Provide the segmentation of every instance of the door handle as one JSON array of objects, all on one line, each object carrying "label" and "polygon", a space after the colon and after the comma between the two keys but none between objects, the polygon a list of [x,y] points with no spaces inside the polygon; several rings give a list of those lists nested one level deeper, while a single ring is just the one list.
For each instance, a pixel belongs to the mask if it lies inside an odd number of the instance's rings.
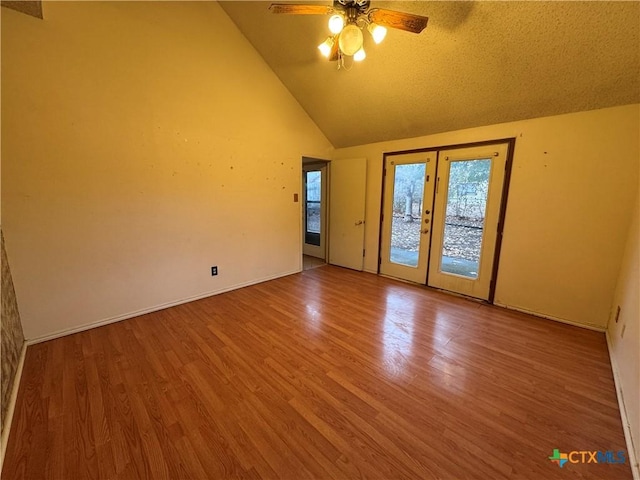
[{"label": "door handle", "polygon": [[364,221],[362,220],[358,220],[360,221],[355,222],[355,226],[358,226],[364,224]]},{"label": "door handle", "polygon": [[425,229],[427,228],[424,229],[420,232],[423,234],[427,234],[429,233],[429,229]]}]

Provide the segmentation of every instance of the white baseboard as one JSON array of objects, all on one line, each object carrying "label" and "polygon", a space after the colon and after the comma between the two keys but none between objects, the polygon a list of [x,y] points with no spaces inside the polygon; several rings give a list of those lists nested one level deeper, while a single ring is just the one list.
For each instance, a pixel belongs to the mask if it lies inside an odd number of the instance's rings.
[{"label": "white baseboard", "polygon": [[218,290],[206,292],[185,298],[150,307],[85,324],[75,327],[61,330],[44,335],[28,339],[25,344],[31,345],[51,340],[117,322],[176,306],[245,287],[288,276],[293,274],[300,273],[299,269],[282,273],[266,277],[237,284]]},{"label": "white baseboard", "polygon": [[567,324],[603,333],[606,332],[606,327],[596,325],[577,322],[533,311],[525,309],[520,307],[498,303],[499,302],[494,302],[494,305],[504,308],[532,315],[538,317],[556,321],[558,322]]},{"label": "white baseboard", "polygon": [[4,429],[1,436],[0,443],[0,472],[2,471],[2,467],[4,462],[5,454],[12,425],[12,422],[16,404],[18,392],[23,370],[27,347],[27,343],[25,341],[22,346],[17,367],[11,388],[11,393],[5,418]]},{"label": "white baseboard", "polygon": [[[631,466],[633,477],[634,480],[640,480],[640,468],[634,447],[634,440],[632,436],[631,427],[628,417],[624,400],[622,387],[616,360],[612,354],[612,343],[608,329],[606,332],[606,338],[613,374],[616,391],[623,428],[628,454],[628,460]],[[635,440],[640,442],[640,438]]]}]

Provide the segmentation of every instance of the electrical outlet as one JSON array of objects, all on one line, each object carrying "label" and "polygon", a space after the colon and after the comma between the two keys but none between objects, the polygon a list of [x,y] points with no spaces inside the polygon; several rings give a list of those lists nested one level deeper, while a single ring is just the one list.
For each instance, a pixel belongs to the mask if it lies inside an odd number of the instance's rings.
[{"label": "electrical outlet", "polygon": [[214,276],[218,275],[218,267],[216,266],[212,266],[211,269],[211,275]]},{"label": "electrical outlet", "polygon": [[617,309],[615,317],[615,323],[618,323],[621,310],[620,306],[617,306]]}]

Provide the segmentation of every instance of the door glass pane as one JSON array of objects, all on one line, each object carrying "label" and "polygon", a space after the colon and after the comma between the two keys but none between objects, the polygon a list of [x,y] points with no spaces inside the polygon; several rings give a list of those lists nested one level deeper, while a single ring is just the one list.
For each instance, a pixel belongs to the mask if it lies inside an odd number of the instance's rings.
[{"label": "door glass pane", "polygon": [[320,246],[321,220],[321,171],[310,171],[306,173],[306,197],[305,214],[306,222],[305,243],[313,245]]},{"label": "door glass pane", "polygon": [[320,203],[312,202],[307,202],[307,232],[320,234]]},{"label": "door glass pane", "polygon": [[419,250],[421,238],[421,225],[426,166],[424,162],[414,164],[404,164],[395,166],[395,173],[391,235],[390,261],[394,263],[414,267],[418,266]]},{"label": "door glass pane", "polygon": [[479,260],[481,252],[491,164],[491,159],[477,159],[451,162],[449,176],[443,245],[441,256],[441,271],[474,279],[478,277]]}]

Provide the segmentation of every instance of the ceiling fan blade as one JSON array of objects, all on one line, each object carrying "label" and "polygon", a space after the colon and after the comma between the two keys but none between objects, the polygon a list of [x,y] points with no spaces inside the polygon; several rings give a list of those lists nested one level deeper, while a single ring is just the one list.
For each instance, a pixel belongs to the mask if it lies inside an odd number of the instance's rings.
[{"label": "ceiling fan blade", "polygon": [[328,14],[333,12],[333,7],[326,5],[315,5],[293,4],[271,4],[269,9],[272,13],[281,14],[309,14],[313,15],[320,14]]},{"label": "ceiling fan blade", "polygon": [[394,28],[414,33],[420,33],[427,25],[428,17],[412,14],[383,9],[371,9],[368,15],[371,22],[387,27]]}]

